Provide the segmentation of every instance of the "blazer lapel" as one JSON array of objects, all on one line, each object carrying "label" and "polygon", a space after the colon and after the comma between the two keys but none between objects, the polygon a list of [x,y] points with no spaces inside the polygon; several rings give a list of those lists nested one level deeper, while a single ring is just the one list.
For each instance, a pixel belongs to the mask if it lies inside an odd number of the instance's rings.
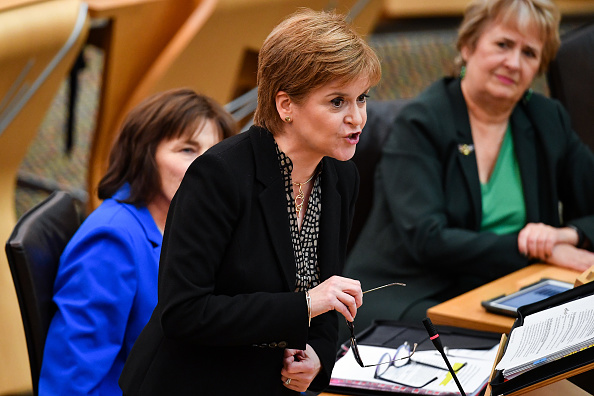
[{"label": "blazer lapel", "polygon": [[473,206],[476,230],[480,230],[480,225],[482,214],[482,205],[480,181],[478,175],[477,161],[470,126],[466,104],[464,100],[460,86],[460,81],[458,80],[454,83],[449,85],[449,94],[452,104],[451,109],[456,131],[456,136],[455,147],[450,148],[455,151],[455,155],[464,175]]},{"label": "blazer lapel", "polygon": [[536,148],[534,143],[535,139],[535,132],[529,119],[524,111],[522,111],[521,106],[517,106],[514,110],[511,117],[511,124],[516,155],[520,170],[526,209],[526,218],[527,222],[536,222],[539,218],[539,197],[537,159]]},{"label": "blazer lapel", "polygon": [[341,198],[336,186],[338,179],[335,168],[331,162],[324,157],[321,183],[322,191],[322,211],[320,221],[320,231],[318,241],[317,253],[321,280],[324,280],[337,273],[338,269],[336,264],[342,255],[339,249],[339,230],[347,225],[340,224],[342,208],[341,207]]},{"label": "blazer lapel", "polygon": [[287,214],[287,205],[284,199],[285,195],[284,179],[281,174],[274,146],[274,140],[271,134],[262,128],[252,127],[251,134],[251,139],[255,157],[256,167],[256,179],[263,184],[263,188],[259,195],[259,200],[269,235],[285,280],[288,290],[294,290],[296,282],[295,271],[296,266],[290,232],[290,226]]}]

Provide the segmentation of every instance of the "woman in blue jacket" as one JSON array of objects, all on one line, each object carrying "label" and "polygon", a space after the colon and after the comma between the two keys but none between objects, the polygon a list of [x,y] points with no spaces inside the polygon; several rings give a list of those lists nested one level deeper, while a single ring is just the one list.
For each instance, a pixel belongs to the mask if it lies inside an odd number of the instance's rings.
[{"label": "woman in blue jacket", "polygon": [[54,301],[57,306],[57,312],[51,323],[45,347],[39,386],[40,395],[108,395],[121,394],[117,381],[132,345],[147,322],[157,302],[157,287],[158,265],[165,221],[169,205],[190,163],[207,149],[222,139],[235,133],[236,125],[231,116],[213,100],[185,88],[157,94],[147,99],[130,112],[111,152],[109,169],[98,186],[98,196],[105,201],[87,218],[64,251],[54,286]]}]

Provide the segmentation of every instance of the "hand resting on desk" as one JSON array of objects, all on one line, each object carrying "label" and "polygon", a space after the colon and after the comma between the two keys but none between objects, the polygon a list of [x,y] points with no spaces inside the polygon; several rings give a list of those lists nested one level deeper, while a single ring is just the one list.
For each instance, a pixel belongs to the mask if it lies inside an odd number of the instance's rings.
[{"label": "hand resting on desk", "polygon": [[579,241],[579,236],[575,229],[568,227],[557,228],[540,223],[530,223],[521,230],[518,236],[518,248],[521,253],[528,257],[538,259],[549,264],[555,265],[580,271],[584,271],[594,265],[594,254],[584,249],[576,247]]},{"label": "hand resting on desk", "polygon": [[576,230],[568,227],[557,228],[541,223],[529,223],[521,230],[518,236],[518,248],[521,253],[528,257],[546,260],[553,254],[553,248],[559,244],[569,244],[575,247],[578,243],[579,237]]},{"label": "hand resting on desk", "polygon": [[557,244],[553,250],[553,254],[545,261],[546,263],[572,269],[583,272],[594,265],[594,253],[586,250],[578,248],[569,244]]}]

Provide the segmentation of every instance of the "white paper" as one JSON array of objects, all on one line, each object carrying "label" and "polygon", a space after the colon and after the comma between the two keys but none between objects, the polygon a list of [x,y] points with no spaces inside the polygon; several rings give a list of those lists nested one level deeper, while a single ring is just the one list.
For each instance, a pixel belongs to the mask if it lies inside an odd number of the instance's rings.
[{"label": "white paper", "polygon": [[[498,345],[487,351],[448,350],[448,359],[453,368],[457,364],[466,364],[456,374],[466,394],[470,395],[481,389],[488,379],[497,353]],[[460,394],[455,382],[447,370],[435,368],[410,361],[408,365],[398,368],[391,367],[385,376],[395,381],[405,384],[411,384],[423,382],[428,378],[436,377],[436,379],[422,388],[424,391]],[[360,368],[355,359],[350,349],[343,357],[336,362],[332,375],[331,384],[346,381],[352,384],[360,383],[360,388],[377,389],[376,385],[383,386],[396,385],[389,382],[373,378],[377,367]],[[389,353],[393,356],[396,349],[359,345],[359,350],[364,363],[371,364],[378,362],[384,353]],[[413,357],[425,361],[443,361],[440,354],[435,351],[416,351]]]},{"label": "white paper", "polygon": [[497,370],[509,370],[513,372],[514,368],[528,368],[558,359],[576,350],[591,345],[594,340],[594,295],[592,295],[535,313],[526,317],[522,326],[516,328],[512,331],[505,354],[497,366]]}]

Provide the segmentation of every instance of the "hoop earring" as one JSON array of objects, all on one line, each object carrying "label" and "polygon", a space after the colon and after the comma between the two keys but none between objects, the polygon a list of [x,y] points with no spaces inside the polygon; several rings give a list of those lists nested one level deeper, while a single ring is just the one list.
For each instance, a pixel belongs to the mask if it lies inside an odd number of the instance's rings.
[{"label": "hoop earring", "polygon": [[286,116],[284,119],[287,123],[291,123],[292,122],[292,118],[290,116]]},{"label": "hoop earring", "polygon": [[463,65],[460,70],[460,77],[462,80],[465,76],[466,72],[466,67],[467,66]]}]

